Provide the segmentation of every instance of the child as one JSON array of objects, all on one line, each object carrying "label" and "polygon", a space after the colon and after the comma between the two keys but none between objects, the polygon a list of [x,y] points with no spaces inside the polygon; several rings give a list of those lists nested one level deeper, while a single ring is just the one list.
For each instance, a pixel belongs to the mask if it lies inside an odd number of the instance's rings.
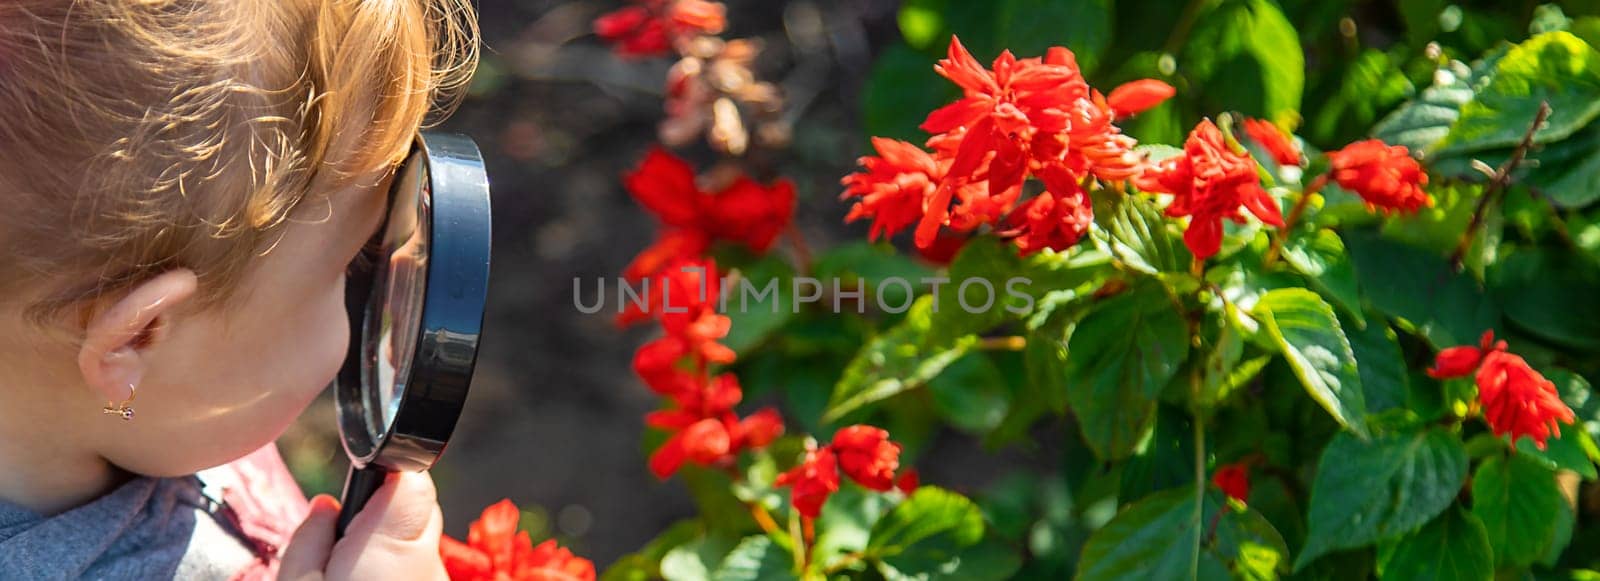
[{"label": "child", "polygon": [[4,0],[0,2],[0,285],[0,578],[309,578],[411,579],[443,577],[437,548],[442,519],[427,475],[391,477],[337,544],[332,533],[337,502],[322,496],[307,504],[271,444],[336,375],[348,340],[342,288],[347,265],[381,222],[389,177],[430,112],[447,111],[476,63],[476,29],[468,0]]}]

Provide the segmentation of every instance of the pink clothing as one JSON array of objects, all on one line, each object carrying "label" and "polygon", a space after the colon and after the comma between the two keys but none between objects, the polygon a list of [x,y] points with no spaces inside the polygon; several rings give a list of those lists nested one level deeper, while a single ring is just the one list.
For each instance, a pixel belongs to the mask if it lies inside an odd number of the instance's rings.
[{"label": "pink clothing", "polygon": [[285,465],[275,445],[269,445],[233,462],[198,474],[207,492],[218,488],[221,501],[218,517],[235,519],[234,525],[257,557],[233,578],[239,580],[274,579],[276,574],[279,556],[295,530],[310,511],[307,500]]}]

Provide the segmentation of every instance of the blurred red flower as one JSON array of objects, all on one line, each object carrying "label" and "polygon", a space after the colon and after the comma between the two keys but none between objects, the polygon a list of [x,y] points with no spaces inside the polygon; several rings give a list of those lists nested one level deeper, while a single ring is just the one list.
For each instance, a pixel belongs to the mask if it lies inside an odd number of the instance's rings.
[{"label": "blurred red flower", "polygon": [[1508,352],[1506,341],[1495,341],[1492,330],[1483,333],[1477,346],[1460,346],[1444,349],[1438,355],[1434,366],[1427,371],[1430,376],[1441,379],[1463,377],[1476,372],[1475,380],[1478,390],[1478,399],[1485,420],[1496,435],[1510,435],[1513,443],[1522,436],[1530,437],[1539,449],[1544,449],[1549,436],[1560,434],[1559,423],[1574,423],[1575,415],[1560,397],[1555,385],[1532,367],[1522,357]]},{"label": "blurred red flower", "polygon": [[1400,145],[1390,146],[1379,140],[1371,139],[1350,144],[1343,149],[1327,153],[1332,166],[1331,175],[1340,186],[1356,193],[1372,208],[1387,213],[1414,212],[1423,207],[1433,205],[1433,199],[1421,188],[1428,183],[1428,177],[1415,159],[1410,156],[1408,148]]},{"label": "blurred red flower", "polygon": [[1135,115],[1159,105],[1176,94],[1176,90],[1170,84],[1154,79],[1141,79],[1118,86],[1106,98],[1107,103],[1119,118]]},{"label": "blurred red flower", "polygon": [[887,430],[868,425],[853,425],[838,430],[830,444],[817,448],[814,443],[808,443],[808,451],[802,463],[776,478],[775,487],[793,486],[792,502],[800,514],[808,518],[816,518],[829,495],[838,490],[840,470],[863,487],[875,491],[886,492],[897,487],[908,494],[918,486],[918,477],[914,470],[909,469],[896,480],[895,472],[898,468],[901,445],[890,440]]},{"label": "blurred red flower", "polygon": [[736,177],[727,187],[714,194],[699,190],[693,168],[685,161],[659,148],[654,148],[648,152],[638,168],[624,176],[624,184],[634,198],[669,228],[653,245],[640,253],[623,273],[628,279],[638,279],[651,275],[673,260],[702,256],[714,241],[729,241],[739,243],[758,253],[765,253],[792,221],[796,196],[793,184],[786,180],[780,180],[767,187],[743,176]]},{"label": "blurred red flower", "polygon": [[1427,370],[1428,375],[1437,379],[1446,379],[1466,376],[1472,374],[1478,367],[1484,356],[1493,351],[1503,351],[1508,347],[1504,341],[1494,342],[1493,330],[1488,330],[1482,335],[1478,346],[1461,346],[1446,348],[1437,355],[1435,366]]},{"label": "blurred red flower", "polygon": [[1269,121],[1252,118],[1247,118],[1242,121],[1243,130],[1249,137],[1266,150],[1276,163],[1282,166],[1299,166],[1302,156],[1302,152],[1293,142],[1291,137]]},{"label": "blurred red flower", "polygon": [[1224,465],[1216,469],[1212,478],[1212,483],[1229,497],[1243,502],[1247,500],[1250,489],[1250,485],[1248,467],[1245,463],[1239,462]]},{"label": "blurred red flower", "polygon": [[845,474],[866,488],[882,492],[890,490],[894,487],[895,472],[898,468],[901,446],[889,440],[888,431],[868,425],[853,425],[839,430],[835,434],[831,445]]},{"label": "blurred red flower", "polygon": [[909,495],[913,493],[920,485],[920,476],[918,471],[914,468],[907,468],[896,481],[895,488],[904,494]]},{"label": "blurred red flower", "polygon": [[521,511],[507,498],[484,509],[479,519],[470,525],[466,544],[444,535],[440,540],[440,554],[450,578],[456,581],[493,581],[512,580],[543,581],[592,581],[597,577],[592,561],[576,556],[550,539],[534,547],[527,532],[516,530]]},{"label": "blurred red flower", "polygon": [[1522,357],[1503,351],[1495,350],[1485,355],[1477,372],[1478,397],[1486,421],[1496,435],[1510,435],[1513,443],[1522,436],[1530,437],[1539,449],[1545,449],[1547,439],[1553,435],[1560,437],[1559,423],[1571,424],[1576,420],[1573,412],[1561,399],[1554,384],[1529,366]]},{"label": "blurred red flower", "polygon": [[674,409],[651,412],[646,417],[646,425],[671,433],[666,441],[651,454],[648,465],[658,478],[665,479],[676,473],[685,461],[704,466],[730,464],[742,450],[763,448],[784,432],[781,417],[774,409],[766,408],[740,420],[732,409],[743,399],[737,377],[731,374],[722,374],[708,380],[690,372],[678,372],[667,389],[656,389],[674,401]]},{"label": "blurred red flower", "polygon": [[1281,228],[1284,224],[1277,202],[1261,186],[1255,163],[1249,156],[1235,151],[1226,141],[1220,129],[1208,119],[1193,129],[1185,144],[1184,154],[1164,160],[1138,178],[1138,186],[1147,192],[1166,193],[1175,197],[1165,212],[1173,217],[1190,216],[1191,220],[1183,239],[1198,261],[1213,256],[1220,248],[1223,232],[1222,221],[1224,217],[1242,223],[1241,207],[1247,209],[1264,223]]},{"label": "blurred red flower", "polygon": [[831,494],[837,491],[840,485],[837,463],[833,451],[828,446],[818,449],[808,449],[804,460],[798,465],[777,477],[773,485],[779,487],[792,487],[792,504],[802,516],[814,519],[820,515],[821,508]]},{"label": "blurred red flower", "polygon": [[703,0],[634,0],[633,4],[601,16],[594,21],[594,32],[604,40],[614,44],[613,50],[619,55],[641,57],[665,54],[671,51],[677,41],[700,34],[719,34],[725,27],[725,8],[722,3]]}]

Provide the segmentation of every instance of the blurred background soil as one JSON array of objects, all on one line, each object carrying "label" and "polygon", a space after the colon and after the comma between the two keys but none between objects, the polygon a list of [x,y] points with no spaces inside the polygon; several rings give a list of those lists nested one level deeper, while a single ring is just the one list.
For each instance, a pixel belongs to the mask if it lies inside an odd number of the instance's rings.
[{"label": "blurred background soil", "polygon": [[[522,506],[527,529],[572,543],[573,549],[603,565],[639,547],[676,520],[695,514],[681,481],[660,482],[646,470],[642,416],[659,403],[629,370],[632,352],[653,330],[618,330],[608,312],[585,316],[573,306],[573,279],[612,278],[654,235],[655,223],[624,191],[619,179],[656,140],[667,59],[618,60],[588,32],[593,17],[621,6],[621,1],[482,0],[481,23],[487,48],[473,93],[442,128],[472,135],[484,149],[493,189],[494,259],[486,332],[470,400],[446,454],[434,470],[449,533],[461,539],[481,508],[506,497]],[[896,36],[893,0],[811,1],[729,0],[729,37],[760,37],[766,47],[757,74],[782,85],[793,109],[794,147],[778,171],[796,182],[800,193],[797,224],[813,247],[824,248],[845,238],[862,239],[866,228],[841,223],[847,206],[837,201],[838,183],[867,145],[858,120],[861,86],[875,50]],[[338,492],[346,463],[334,428],[331,397],[312,408],[279,445],[308,492]],[[951,435],[934,441],[943,464],[960,469],[923,468],[925,479],[960,488],[983,481],[973,466],[1002,461]],[[703,163],[712,159],[706,150],[680,152]]]}]

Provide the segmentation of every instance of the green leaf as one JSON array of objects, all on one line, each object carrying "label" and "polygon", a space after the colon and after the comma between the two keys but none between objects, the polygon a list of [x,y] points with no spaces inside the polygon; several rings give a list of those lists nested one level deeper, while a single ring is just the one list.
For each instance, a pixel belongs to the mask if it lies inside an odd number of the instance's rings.
[{"label": "green leaf", "polygon": [[834,390],[823,419],[824,423],[831,423],[864,406],[920,386],[940,373],[944,368],[967,352],[976,341],[976,337],[969,335],[946,340],[934,337],[932,318],[933,300],[925,296],[916,302],[900,323],[867,343],[845,369]]},{"label": "green leaf", "polygon": [[1128,500],[1142,498],[1152,493],[1193,484],[1195,458],[1192,420],[1184,411],[1169,405],[1162,405],[1158,409],[1152,435],[1137,452],[1123,463],[1121,472],[1119,498]]},{"label": "green leaf", "polygon": [[1093,286],[1111,272],[1108,259],[1100,253],[1075,251],[1069,253],[1041,252],[1025,258],[1019,256],[1015,247],[993,238],[981,237],[967,242],[949,266],[947,280],[933,291],[936,301],[932,314],[932,324],[936,334],[941,338],[984,332],[1004,323],[1016,321],[1034,312],[1043,297],[1053,291]]},{"label": "green leaf", "polygon": [[675,522],[665,529],[638,551],[626,555],[608,567],[600,577],[601,581],[643,581],[660,577],[660,565],[665,555],[675,548],[690,543],[699,537],[704,527],[697,519],[686,519]]},{"label": "green leaf", "polygon": [[1538,35],[1513,48],[1497,63],[1492,81],[1462,108],[1460,116],[1441,145],[1441,153],[1455,153],[1513,146],[1521,142],[1534,119],[1541,102],[1548,102],[1553,110],[1546,125],[1535,133],[1534,142],[1539,144],[1560,141],[1583,127],[1600,114],[1600,54],[1573,34],[1558,31]]},{"label": "green leaf", "polygon": [[811,549],[813,562],[829,566],[848,554],[864,550],[869,540],[872,527],[887,509],[889,503],[885,496],[867,491],[855,485],[842,485],[838,491],[828,498],[816,523],[817,537]]},{"label": "green leaf", "polygon": [[918,51],[903,43],[894,43],[887,48],[875,60],[864,89],[863,106],[863,120],[867,134],[898,139],[919,144],[926,140],[926,135],[919,128],[928,113],[956,99],[960,95],[955,86],[938,75],[932,68],[937,59],[934,55]]},{"label": "green leaf", "polygon": [[1149,197],[1130,195],[1106,195],[1095,198],[1095,220],[1090,236],[1096,248],[1133,269],[1150,274],[1165,272],[1188,272],[1191,256],[1181,241],[1181,236],[1171,229],[1171,220],[1167,220]]},{"label": "green leaf", "polygon": [[1264,294],[1252,310],[1252,314],[1260,320],[1309,394],[1338,421],[1360,436],[1365,437],[1367,433],[1365,421],[1366,407],[1361,378],[1353,350],[1332,308],[1315,293],[1302,289],[1279,289]]},{"label": "green leaf", "polygon": [[[1189,579],[1220,571],[1225,574],[1230,569],[1273,574],[1287,562],[1288,550],[1278,532],[1260,515],[1248,509],[1238,511],[1214,493],[1205,493],[1202,506],[1196,507],[1195,489],[1192,485],[1153,494],[1130,505],[1091,536],[1083,548],[1076,579],[1083,581],[1135,579]],[[1198,562],[1200,571],[1192,569]]]},{"label": "green leaf", "polygon": [[724,289],[727,297],[724,312],[732,321],[731,328],[722,343],[737,352],[742,353],[761,343],[793,316],[792,278],[795,272],[787,262],[775,256],[769,256],[738,270],[738,281]]},{"label": "green leaf", "polygon": [[956,548],[946,546],[942,543],[925,542],[914,546],[904,552],[885,558],[878,562],[878,571],[891,581],[1001,581],[1010,578],[1022,566],[1022,558],[1018,551],[996,539],[989,539],[974,545]]},{"label": "green leaf", "polygon": [[1563,501],[1553,472],[1539,463],[1516,454],[1505,456],[1492,456],[1483,462],[1474,473],[1472,485],[1472,513],[1482,521],[1487,531],[1490,544],[1494,547],[1495,562],[1501,567],[1526,566],[1540,559],[1555,536],[1558,512]]},{"label": "green leaf", "polygon": [[1483,523],[1476,517],[1459,507],[1448,510],[1415,533],[1401,538],[1396,542],[1379,544],[1379,578],[1412,581],[1489,581],[1494,578],[1493,551]]},{"label": "green leaf", "polygon": [[1171,381],[1188,355],[1188,328],[1172,301],[1158,283],[1142,281],[1133,289],[1105,300],[1081,321],[1069,339],[1066,370],[1068,397],[1086,441],[1101,459],[1119,459],[1128,456],[1149,430],[1160,390]]},{"label": "green leaf", "polygon": [[702,581],[711,577],[711,569],[717,564],[734,548],[733,542],[723,537],[714,535],[701,537],[674,548],[667,552],[660,562],[660,575],[668,581]]},{"label": "green leaf", "polygon": [[941,373],[927,383],[936,409],[953,426],[966,431],[980,434],[995,429],[1005,417],[1012,402],[1013,395],[1003,375],[990,357],[981,353],[969,353],[954,362]]},{"label": "green leaf", "polygon": [[1310,236],[1294,236],[1283,246],[1283,257],[1287,263],[1309,278],[1318,291],[1328,297],[1359,323],[1365,325],[1354,267],[1342,240],[1332,230],[1320,229]]},{"label": "green leaf", "polygon": [[1377,308],[1386,314],[1403,320],[1438,349],[1474,343],[1484,330],[1498,327],[1500,314],[1494,302],[1487,299],[1476,281],[1453,271],[1442,257],[1414,247],[1383,239],[1369,232],[1344,232],[1344,239],[1354,261],[1364,295]]},{"label": "green leaf", "polygon": [[1307,540],[1295,563],[1295,569],[1299,570],[1318,557],[1336,550],[1358,547],[1411,532],[1435,517],[1452,503],[1467,477],[1468,459],[1459,438],[1443,430],[1433,429],[1424,432],[1384,434],[1365,442],[1347,433],[1337,433],[1324,450],[1319,461],[1310,501]]},{"label": "green leaf", "polygon": [[1594,300],[1600,293],[1600,268],[1592,260],[1571,251],[1542,248],[1530,248],[1513,251],[1504,256],[1489,272],[1489,284],[1493,293],[1503,306],[1506,317],[1523,331],[1566,348],[1587,352],[1600,351],[1600,303]]},{"label": "green leaf", "polygon": [[912,496],[889,512],[873,526],[865,553],[873,558],[886,558],[903,553],[921,543],[936,543],[940,546],[957,548],[970,546],[979,542],[984,535],[984,524],[981,510],[970,500],[956,493],[933,486],[921,486]]},{"label": "green leaf", "polygon": [[776,581],[794,578],[792,555],[785,549],[775,543],[768,536],[751,536],[744,539],[726,556],[710,578],[714,581]]},{"label": "green leaf", "polygon": [[1401,106],[1373,127],[1373,136],[1387,143],[1407,146],[1414,154],[1427,155],[1450,133],[1450,129],[1460,117],[1462,107],[1473,99],[1475,88],[1479,88],[1488,81],[1506,50],[1502,48],[1491,52],[1470,66],[1459,61],[1449,61],[1434,74],[1434,84],[1421,92],[1416,99]]},{"label": "green leaf", "polygon": [[1297,118],[1305,82],[1305,60],[1297,32],[1275,4],[1269,0],[1228,0],[1201,15],[1179,57],[1179,72],[1189,77],[1207,111],[1237,110],[1249,115],[1284,123]]},{"label": "green leaf", "polygon": [[1085,75],[1092,74],[1111,41],[1113,6],[1111,0],[1076,0],[1069,2],[1050,0],[994,0],[991,4],[997,13],[998,37],[1007,42],[1007,47],[1020,57],[1042,56],[1051,46],[1063,46],[1072,50]]},{"label": "green leaf", "polygon": [[871,303],[880,302],[893,307],[909,304],[914,298],[908,295],[906,286],[896,282],[887,285],[881,284],[886,280],[895,279],[909,283],[912,294],[923,286],[922,279],[933,276],[933,270],[898,252],[888,243],[855,242],[837,246],[819,256],[813,269],[815,278],[822,281],[838,280],[841,287],[847,289],[860,284],[865,286],[867,294],[862,300]]},{"label": "green leaf", "polygon": [[1396,335],[1385,321],[1372,321],[1363,329],[1355,328],[1351,325],[1344,326],[1359,368],[1363,396],[1368,414],[1377,414],[1391,409],[1404,408],[1408,399],[1410,374]]}]

